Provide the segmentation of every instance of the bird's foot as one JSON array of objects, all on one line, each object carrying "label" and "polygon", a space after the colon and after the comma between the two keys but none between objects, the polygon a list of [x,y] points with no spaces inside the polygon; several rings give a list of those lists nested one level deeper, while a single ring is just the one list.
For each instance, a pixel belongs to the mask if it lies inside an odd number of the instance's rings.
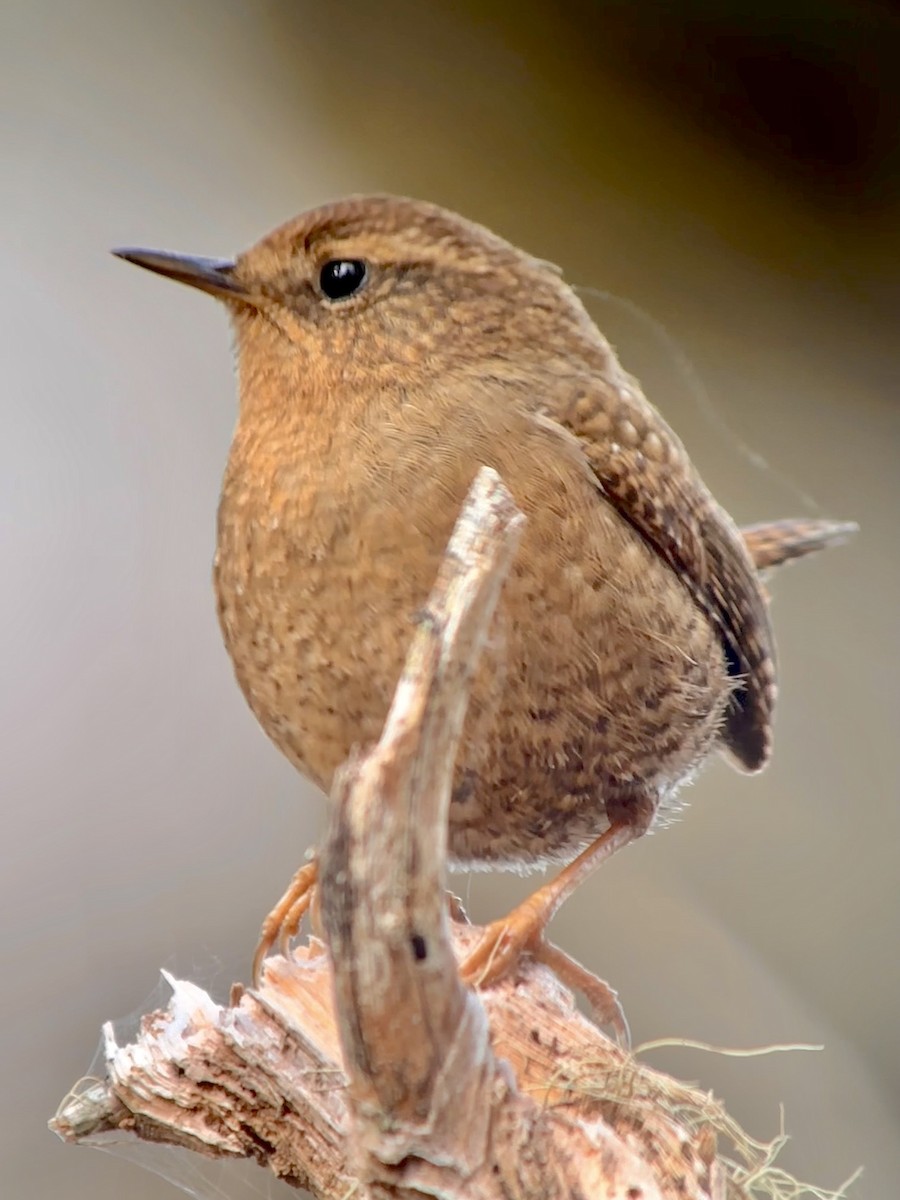
[{"label": "bird's foot", "polygon": [[461,966],[461,974],[464,981],[475,987],[486,987],[509,975],[525,952],[550,967],[564,983],[582,993],[588,1001],[598,1025],[611,1027],[619,1043],[626,1046],[631,1042],[627,1023],[615,992],[605,983],[543,938],[546,926],[567,898],[602,862],[644,832],[647,821],[636,821],[631,814],[628,819],[617,819],[554,878],[536,891],[501,921],[493,923],[486,928],[480,941]]},{"label": "bird's foot", "polygon": [[618,1043],[625,1048],[630,1047],[630,1032],[625,1015],[616,993],[608,984],[546,939],[543,932],[554,910],[540,889],[504,918],[486,927],[477,945],[460,966],[460,973],[464,982],[475,988],[488,988],[501,981],[514,971],[523,955],[527,955],[551,969],[561,982],[582,994],[587,1001],[593,1018],[599,1026],[611,1029]]},{"label": "bird's foot", "polygon": [[551,914],[545,912],[540,890],[528,898],[505,917],[486,926],[477,944],[461,964],[460,973],[464,982],[475,988],[487,988],[502,980],[513,971],[524,953],[533,953],[542,940],[545,927]]},{"label": "bird's foot", "polygon": [[252,965],[253,986],[259,986],[263,963],[271,948],[277,944],[279,950],[285,957],[289,957],[291,941],[297,933],[304,916],[316,903],[318,866],[316,861],[312,860],[304,865],[296,872],[283,896],[264,920]]}]

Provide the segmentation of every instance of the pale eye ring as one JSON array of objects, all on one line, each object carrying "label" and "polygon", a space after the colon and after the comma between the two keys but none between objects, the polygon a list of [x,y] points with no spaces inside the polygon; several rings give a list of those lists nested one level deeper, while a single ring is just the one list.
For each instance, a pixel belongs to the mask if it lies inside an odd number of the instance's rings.
[{"label": "pale eye ring", "polygon": [[354,259],[333,259],[323,263],[319,273],[319,285],[323,294],[331,301],[339,301],[356,293],[365,283],[367,276],[367,267],[365,261]]}]

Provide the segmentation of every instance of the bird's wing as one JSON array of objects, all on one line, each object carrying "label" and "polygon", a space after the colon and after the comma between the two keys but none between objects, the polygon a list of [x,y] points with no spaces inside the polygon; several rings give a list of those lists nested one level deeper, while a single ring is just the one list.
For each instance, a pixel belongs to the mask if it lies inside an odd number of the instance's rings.
[{"label": "bird's wing", "polygon": [[730,673],[741,680],[725,722],[724,743],[741,766],[750,772],[763,768],[770,754],[772,718],[777,689],[775,647],[764,594],[743,538],[728,514],[717,504],[695,470],[681,442],[644,397],[636,383],[623,374],[614,383],[597,376],[570,391],[553,388],[554,398],[541,397],[540,416],[559,424],[576,437],[604,496],[678,574],[700,607],[719,630]]}]

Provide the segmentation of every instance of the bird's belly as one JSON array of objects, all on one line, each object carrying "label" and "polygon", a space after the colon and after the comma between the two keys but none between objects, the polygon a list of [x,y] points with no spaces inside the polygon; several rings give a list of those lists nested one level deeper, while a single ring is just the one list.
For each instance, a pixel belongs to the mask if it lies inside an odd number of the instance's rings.
[{"label": "bird's belly", "polygon": [[[562,538],[558,527],[532,511],[473,690],[455,775],[449,833],[450,854],[458,863],[518,867],[565,859],[606,827],[612,809],[666,803],[714,746],[731,687],[717,638],[674,574],[615,513],[594,502],[601,515]],[[262,523],[221,521],[215,583],[224,638],[245,696],[266,733],[304,774],[325,789],[353,747],[377,740],[414,631],[413,618],[426,601],[453,523],[449,515],[445,527],[415,536],[406,522],[361,524],[328,552],[307,553]]]}]

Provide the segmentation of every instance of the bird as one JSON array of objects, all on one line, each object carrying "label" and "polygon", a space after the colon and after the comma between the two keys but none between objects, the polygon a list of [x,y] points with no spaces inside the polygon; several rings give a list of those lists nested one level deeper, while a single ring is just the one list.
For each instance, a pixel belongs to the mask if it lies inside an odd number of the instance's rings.
[{"label": "bird", "polygon": [[[456,213],[420,200],[375,194],[350,197],[304,212],[231,260],[138,249],[113,251],[122,258],[223,301],[235,334],[239,407],[218,509],[214,579],[219,622],[239,685],[263,730],[300,772],[325,792],[355,745],[376,742],[403,666],[416,615],[425,603],[468,489],[481,465],[497,471],[527,520],[499,602],[489,644],[475,675],[452,785],[448,833],[449,862],[457,868],[525,871],[555,865],[559,872],[503,919],[491,923],[461,969],[465,980],[486,988],[513,970],[527,951],[582,989],[620,1030],[622,1022],[601,981],[545,940],[545,928],[560,905],[603,860],[679,811],[681,790],[717,751],[743,772],[758,773],[769,761],[778,684],[775,644],[762,571],[848,537],[851,523],[797,519],[740,529],[707,488],[678,436],[643,394],[558,268]],[[309,903],[316,876],[315,861],[305,864],[263,926],[253,977],[276,938],[289,941]]]}]

